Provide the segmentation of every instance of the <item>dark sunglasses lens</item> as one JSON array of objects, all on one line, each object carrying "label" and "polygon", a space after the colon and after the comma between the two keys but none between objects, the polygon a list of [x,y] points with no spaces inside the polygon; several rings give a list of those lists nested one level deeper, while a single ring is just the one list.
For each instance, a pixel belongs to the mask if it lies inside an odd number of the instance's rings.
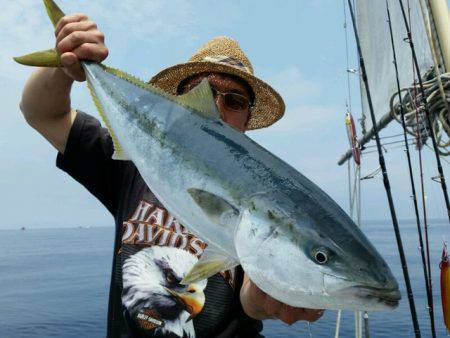
[{"label": "dark sunglasses lens", "polygon": [[249,101],[243,96],[237,94],[231,93],[225,93],[224,96],[226,106],[227,106],[231,109],[240,111],[241,110],[246,110],[249,106]]}]

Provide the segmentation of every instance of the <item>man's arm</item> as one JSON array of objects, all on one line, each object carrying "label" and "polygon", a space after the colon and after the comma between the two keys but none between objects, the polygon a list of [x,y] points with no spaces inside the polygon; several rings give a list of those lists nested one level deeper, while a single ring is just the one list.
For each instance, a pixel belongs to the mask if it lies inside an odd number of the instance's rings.
[{"label": "man's arm", "polygon": [[23,92],[20,107],[27,122],[50,142],[59,152],[64,153],[65,146],[70,129],[76,116],[76,112],[70,108],[70,91],[73,80],[64,73],[61,69],[45,68],[40,68],[31,75],[26,84]]},{"label": "man's arm", "polygon": [[76,116],[76,111],[71,109],[70,92],[74,80],[81,81],[85,80],[84,72],[80,64],[80,60],[92,60],[100,62],[108,56],[108,50],[104,42],[104,35],[97,28],[96,24],[88,19],[87,15],[79,13],[65,16],[59,21],[55,31],[57,52],[61,55],[62,68],[40,68],[31,75],[24,88],[20,107],[27,122],[47,139],[59,152],[64,153],[65,148],[70,129]]}]

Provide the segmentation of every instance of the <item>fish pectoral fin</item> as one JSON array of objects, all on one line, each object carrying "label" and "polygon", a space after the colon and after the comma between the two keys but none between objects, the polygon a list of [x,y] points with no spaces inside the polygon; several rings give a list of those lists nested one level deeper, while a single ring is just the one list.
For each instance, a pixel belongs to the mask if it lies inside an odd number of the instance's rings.
[{"label": "fish pectoral fin", "polygon": [[208,246],[203,253],[200,259],[189,271],[185,276],[181,282],[181,284],[187,285],[208,278],[221,271],[230,269],[238,265],[239,263],[237,260],[225,254],[221,251],[212,248]]},{"label": "fish pectoral fin", "polygon": [[[13,58],[17,62],[24,65],[42,67],[61,67],[61,61],[60,56],[55,49],[49,49]],[[53,0],[44,0],[44,4],[46,8],[49,17],[54,27],[55,27],[60,19],[65,15],[62,11]]]},{"label": "fish pectoral fin", "polygon": [[207,118],[211,118],[220,119],[220,115],[217,109],[212,91],[209,83],[207,79],[203,79],[201,83],[187,93],[183,95],[176,97],[176,101],[180,104],[186,106],[195,110],[201,115]]},{"label": "fish pectoral fin", "polygon": [[188,192],[193,199],[196,203],[202,210],[214,223],[224,227],[229,228],[233,230],[238,223],[239,223],[240,215],[239,209],[221,197],[207,191],[195,188],[189,188]]}]

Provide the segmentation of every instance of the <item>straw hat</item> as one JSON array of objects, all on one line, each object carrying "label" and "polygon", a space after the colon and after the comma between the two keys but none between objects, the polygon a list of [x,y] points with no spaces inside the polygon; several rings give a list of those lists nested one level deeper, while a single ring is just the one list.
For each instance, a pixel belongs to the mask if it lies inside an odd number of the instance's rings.
[{"label": "straw hat", "polygon": [[252,65],[235,40],[223,36],[214,38],[201,47],[186,63],[178,64],[163,70],[154,76],[149,82],[172,94],[176,94],[180,82],[189,77],[196,74],[206,72],[212,72],[225,73],[237,76],[247,82],[251,87],[254,93],[254,105],[247,125],[247,129],[257,129],[266,127],[271,125],[281,118],[284,114],[285,106],[282,98],[273,88],[263,81],[254,76]]}]

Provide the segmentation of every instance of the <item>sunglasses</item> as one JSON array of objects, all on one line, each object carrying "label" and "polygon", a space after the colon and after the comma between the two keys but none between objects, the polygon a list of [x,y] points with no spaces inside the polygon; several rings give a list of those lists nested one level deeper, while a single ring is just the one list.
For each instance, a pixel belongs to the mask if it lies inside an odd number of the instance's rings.
[{"label": "sunglasses", "polygon": [[[241,94],[232,92],[222,92],[215,89],[210,82],[211,88],[213,95],[216,100],[219,96],[223,99],[223,103],[226,109],[231,111],[242,112],[247,111],[253,107],[253,103],[245,96]],[[185,93],[189,91],[201,82],[198,82],[192,83],[187,86],[183,87],[181,93]],[[208,76],[204,77],[208,79]]]},{"label": "sunglasses", "polygon": [[245,96],[237,93],[229,92],[221,92],[211,87],[213,94],[215,99],[220,96],[223,100],[223,102],[225,106],[228,110],[239,111],[247,111],[250,107],[251,109],[252,105],[249,99]]}]

